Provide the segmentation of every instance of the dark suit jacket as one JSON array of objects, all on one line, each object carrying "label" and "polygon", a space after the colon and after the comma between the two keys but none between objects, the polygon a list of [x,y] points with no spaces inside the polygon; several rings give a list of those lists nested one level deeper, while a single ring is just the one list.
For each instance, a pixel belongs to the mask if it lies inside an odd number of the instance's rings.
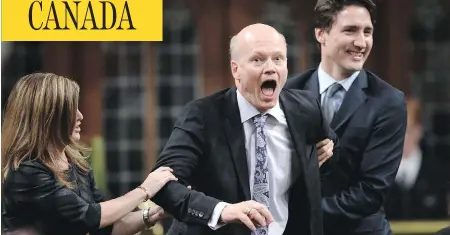
[{"label": "dark suit jacket", "polygon": [[[160,205],[170,213],[178,220],[184,222],[186,226],[172,227],[169,234],[207,235],[211,234],[249,235],[250,231],[242,224],[229,224],[215,231],[209,228],[207,224],[217,203],[221,201],[229,203],[235,203],[250,200],[250,189],[243,127],[240,117],[235,88],[220,91],[210,96],[189,103],[181,114],[165,147],[156,163],[155,169],[162,166],[168,166],[174,169],[174,174],[179,178],[178,182],[170,182],[153,198],[154,202]],[[280,104],[285,114],[296,154],[292,156],[293,169],[300,169],[299,177],[292,179],[289,207],[289,220],[284,234],[290,234],[294,235],[305,234],[322,235],[322,215],[320,201],[320,183],[317,152],[314,146],[319,140],[330,138],[336,141],[334,133],[323,121],[318,101],[309,92],[282,90],[280,97]],[[187,182],[192,185],[193,191],[186,188]]]},{"label": "dark suit jacket", "polygon": [[446,194],[446,186],[444,176],[446,171],[440,166],[439,162],[431,152],[429,146],[424,146],[422,149],[422,156],[421,165],[414,185],[409,190],[395,182],[390,192],[385,205],[386,214],[388,219],[391,220],[441,219],[448,218],[447,208],[448,209]]},{"label": "dark suit jacket", "polygon": [[[323,195],[322,204],[324,220],[324,232],[331,234],[345,234],[345,235],[362,233],[367,234],[386,234],[390,229],[385,217],[382,207],[389,189],[393,183],[400,163],[403,150],[404,137],[406,128],[406,107],[403,93],[388,84],[372,73],[363,70],[355,80],[346,94],[341,106],[330,125],[339,137],[340,145],[338,167],[322,179],[322,191]],[[287,80],[285,88],[308,90],[312,92],[314,96],[320,99],[317,69],[313,69]]]},{"label": "dark suit jacket", "polygon": [[2,199],[2,224],[5,234],[40,235],[40,234],[51,235],[84,235],[88,233],[91,235],[102,235],[111,234],[113,225],[100,229],[99,228],[101,217],[101,208],[99,203],[105,200],[101,192],[97,187],[94,179],[92,170],[86,173],[81,172],[74,166],[70,166],[68,173],[68,180],[74,183],[74,188],[69,188],[59,183],[51,171],[42,163],[36,160],[26,160],[16,169],[10,169],[2,188],[3,192]]},{"label": "dark suit jacket", "polygon": [[437,235],[450,235],[450,226],[448,227],[446,227],[440,230],[435,234]]}]

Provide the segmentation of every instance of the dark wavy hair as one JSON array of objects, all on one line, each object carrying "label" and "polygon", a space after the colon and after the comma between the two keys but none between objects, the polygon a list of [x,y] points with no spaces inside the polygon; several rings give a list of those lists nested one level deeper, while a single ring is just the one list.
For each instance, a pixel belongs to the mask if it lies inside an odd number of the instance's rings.
[{"label": "dark wavy hair", "polygon": [[371,0],[318,0],[316,5],[314,9],[314,27],[317,28],[323,29],[327,31],[331,29],[334,22],[338,13],[342,11],[345,7],[350,6],[359,6],[363,7],[367,9],[371,17],[372,24],[375,25],[376,4]]}]

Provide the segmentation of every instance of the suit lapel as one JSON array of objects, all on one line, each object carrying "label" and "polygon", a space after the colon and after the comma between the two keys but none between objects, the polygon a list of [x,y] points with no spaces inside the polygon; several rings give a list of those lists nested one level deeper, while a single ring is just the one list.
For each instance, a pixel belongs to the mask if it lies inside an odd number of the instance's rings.
[{"label": "suit lapel", "polygon": [[237,101],[236,92],[236,88],[231,88],[225,96],[224,106],[225,106],[224,110],[226,118],[224,125],[226,137],[232,154],[233,161],[238,177],[241,186],[245,196],[245,200],[250,200],[250,196],[249,175],[246,155],[245,142],[245,137],[242,123],[241,122],[239,109]]},{"label": "suit lapel", "polygon": [[362,70],[351,86],[349,90],[345,95],[344,99],[341,106],[330,124],[331,128],[337,131],[354,113],[358,107],[366,101],[367,97],[364,91],[365,88],[367,88],[367,76],[366,71]]},{"label": "suit lapel", "polygon": [[289,132],[291,136],[292,145],[293,145],[296,153],[297,159],[293,158],[292,163],[294,167],[299,164],[301,165],[296,169],[301,169],[303,176],[302,178],[306,179],[305,167],[311,152],[311,146],[305,146],[306,142],[304,134],[305,123],[305,116],[299,112],[298,103],[293,101],[291,97],[287,93],[282,91],[280,94],[280,104],[282,109],[285,114],[286,119],[288,126]]},{"label": "suit lapel", "polygon": [[305,85],[305,90],[311,91],[315,97],[316,98],[319,100],[320,100],[319,86],[318,77],[318,70],[316,70],[307,81]]}]

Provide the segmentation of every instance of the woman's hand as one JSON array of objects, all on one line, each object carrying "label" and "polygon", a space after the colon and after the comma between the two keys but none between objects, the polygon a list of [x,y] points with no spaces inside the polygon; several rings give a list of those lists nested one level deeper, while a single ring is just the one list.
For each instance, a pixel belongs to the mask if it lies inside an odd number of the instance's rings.
[{"label": "woman's hand", "polygon": [[160,167],[153,172],[149,174],[145,181],[141,185],[149,192],[147,192],[149,197],[151,198],[168,182],[174,180],[179,180],[172,174],[173,170],[171,168],[167,167]]},{"label": "woman's hand", "polygon": [[165,212],[164,209],[159,206],[155,206],[150,209],[150,219],[153,223],[166,218],[171,217],[171,215],[170,214]]}]

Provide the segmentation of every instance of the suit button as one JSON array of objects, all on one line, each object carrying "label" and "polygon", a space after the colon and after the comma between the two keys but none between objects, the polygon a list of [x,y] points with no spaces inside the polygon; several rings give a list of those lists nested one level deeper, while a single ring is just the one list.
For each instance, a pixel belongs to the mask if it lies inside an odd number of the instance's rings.
[{"label": "suit button", "polygon": [[198,216],[199,214],[199,212],[197,211],[195,211],[195,215]]},{"label": "suit button", "polygon": [[189,215],[190,214],[192,213],[192,209],[190,207],[188,210]]},{"label": "suit button", "polygon": [[200,212],[199,215],[200,218],[202,218],[204,214],[203,212]]}]

